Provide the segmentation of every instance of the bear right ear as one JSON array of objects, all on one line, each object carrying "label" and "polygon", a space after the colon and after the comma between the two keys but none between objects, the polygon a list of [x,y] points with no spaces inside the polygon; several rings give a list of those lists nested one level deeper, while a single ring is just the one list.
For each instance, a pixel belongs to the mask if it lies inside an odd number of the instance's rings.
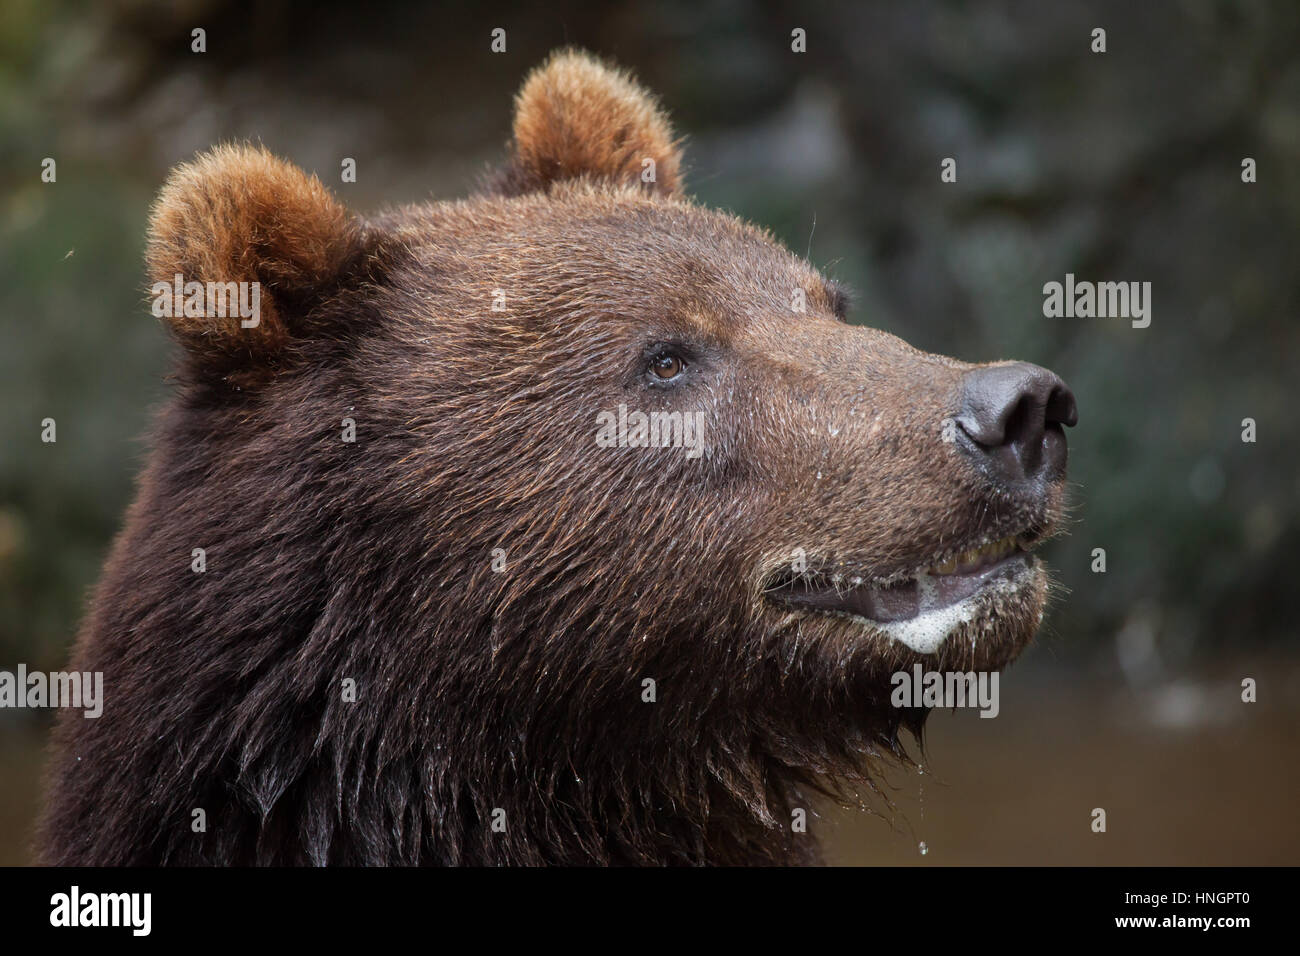
[{"label": "bear right ear", "polygon": [[513,159],[497,184],[498,191],[511,195],[548,190],[553,183],[583,177],[636,186],[654,194],[677,195],[681,189],[681,152],[668,120],[652,95],[623,71],[610,67],[583,51],[567,50],[558,52],[529,75],[516,98],[513,131]]},{"label": "bear right ear", "polygon": [[214,149],[173,170],[152,209],[146,255],[155,315],[164,318],[199,366],[214,366],[223,372],[273,358],[294,339],[311,333],[303,326],[309,311],[364,261],[362,227],[316,178],[259,147],[226,145]]}]

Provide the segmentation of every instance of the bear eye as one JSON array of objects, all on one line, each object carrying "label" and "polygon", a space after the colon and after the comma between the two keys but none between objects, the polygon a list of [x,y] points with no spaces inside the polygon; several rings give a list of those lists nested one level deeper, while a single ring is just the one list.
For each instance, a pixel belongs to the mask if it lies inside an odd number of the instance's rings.
[{"label": "bear eye", "polygon": [[675,353],[664,351],[658,353],[651,358],[649,365],[651,372],[658,378],[662,380],[668,380],[676,378],[685,369],[685,362]]}]

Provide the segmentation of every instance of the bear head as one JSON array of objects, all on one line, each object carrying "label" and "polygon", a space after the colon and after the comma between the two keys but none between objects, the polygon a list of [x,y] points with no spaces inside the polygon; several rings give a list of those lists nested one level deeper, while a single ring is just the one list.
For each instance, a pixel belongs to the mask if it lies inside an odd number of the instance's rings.
[{"label": "bear head", "polygon": [[[175,170],[153,210],[147,262],[162,297],[178,291],[166,322],[182,345],[175,400],[160,416],[155,451],[83,636],[82,665],[110,675],[102,734],[118,720],[115,781],[141,774],[135,791],[112,796],[123,835],[117,854],[68,846],[65,859],[257,862],[766,862],[813,858],[812,837],[790,832],[790,814],[819,789],[842,796],[873,782],[877,758],[905,758],[899,727],[918,727],[923,711],[891,705],[891,674],[909,668],[983,670],[1004,667],[1031,638],[1042,617],[1049,578],[1031,549],[1057,528],[1064,504],[1066,427],[1076,420],[1072,395],[1056,375],[1023,363],[975,365],[920,351],[851,317],[846,291],[762,230],[684,196],[680,145],[658,104],[625,74],[579,52],[561,52],[533,73],[517,96],[511,159],[478,196],[360,216],[346,210],[317,179],[253,146],[222,146]],[[184,807],[240,806],[195,842]],[[214,309],[211,289],[245,297],[254,310]],[[204,286],[202,308],[182,303],[191,282]]]}]

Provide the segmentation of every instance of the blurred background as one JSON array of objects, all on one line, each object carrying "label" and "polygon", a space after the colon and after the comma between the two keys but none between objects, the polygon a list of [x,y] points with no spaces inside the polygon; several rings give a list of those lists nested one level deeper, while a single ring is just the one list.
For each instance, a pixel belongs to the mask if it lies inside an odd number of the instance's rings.
[{"label": "blurred background", "polygon": [[[923,773],[895,771],[868,810],[828,808],[814,824],[835,863],[1300,863],[1300,649],[1291,601],[1300,575],[1300,434],[1295,406],[1300,350],[1300,4],[1279,2],[1038,2],[850,4],[671,2],[413,5],[387,2],[102,2],[93,10],[52,0],[4,0],[0,19],[0,669],[62,667],[96,574],[131,494],[151,410],[166,398],[169,344],[147,305],[141,258],[148,205],[172,165],[221,140],[251,139],[315,172],[355,209],[465,195],[504,153],[512,96],[525,73],[557,45],[578,44],[630,66],[663,100],[687,143],[689,187],[698,199],[758,222],[856,291],[854,319],[963,360],[1027,359],[1058,371],[1078,395],[1082,422],[1069,436],[1075,507],[1072,532],[1046,550],[1062,584],[1039,640],[1003,678],[1000,718],[942,711],[929,722]],[[0,864],[27,863],[50,713],[0,709]],[[1152,325],[1139,331],[1122,319],[1045,319],[1042,286],[1070,272],[1082,279],[1152,283]],[[340,183],[341,158],[357,159],[357,182]],[[58,443],[42,444],[40,421],[57,419]],[[939,181],[943,158],[957,159],[957,183]],[[1107,833],[1090,832],[1095,807],[1107,809]],[[1258,681],[1258,702],[1241,702],[1241,681]],[[505,29],[507,52],[492,54],[490,32]],[[1258,182],[1242,183],[1243,158],[1256,160]],[[191,53],[193,28],[206,30],[206,53]],[[45,157],[56,159],[57,182],[40,180]],[[806,53],[791,52],[793,29],[806,30]],[[1257,442],[1242,442],[1242,419],[1257,422]],[[1095,27],[1106,29],[1106,53],[1091,52]],[[1091,571],[1094,548],[1106,549],[1106,573]]]}]

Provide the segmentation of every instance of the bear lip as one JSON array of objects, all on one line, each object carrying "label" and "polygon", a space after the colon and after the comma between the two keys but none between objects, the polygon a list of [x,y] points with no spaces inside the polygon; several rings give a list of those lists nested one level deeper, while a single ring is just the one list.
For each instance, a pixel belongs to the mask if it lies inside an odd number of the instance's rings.
[{"label": "bear lip", "polygon": [[808,610],[859,617],[881,625],[913,620],[925,614],[954,607],[999,582],[1011,584],[1036,563],[1029,553],[1034,540],[1026,535],[1013,535],[963,550],[908,574],[893,574],[887,577],[868,580],[857,576],[810,574],[788,575],[771,583],[763,592],[769,600]]}]

